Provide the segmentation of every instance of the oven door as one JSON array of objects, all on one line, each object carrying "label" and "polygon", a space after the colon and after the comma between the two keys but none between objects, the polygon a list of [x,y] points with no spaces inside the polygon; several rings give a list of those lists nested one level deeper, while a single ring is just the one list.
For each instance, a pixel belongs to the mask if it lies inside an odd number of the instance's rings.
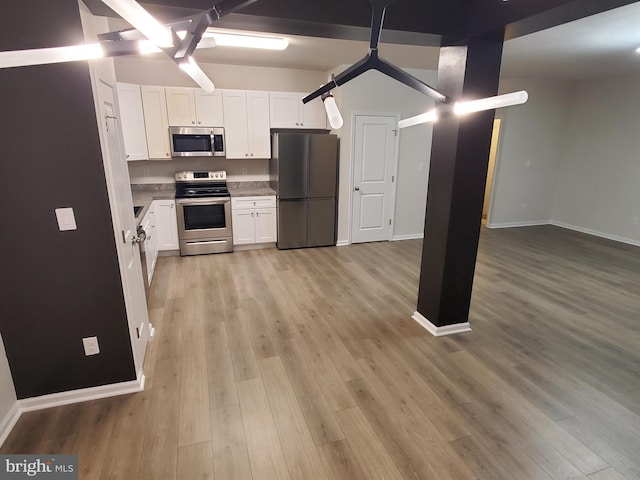
[{"label": "oven door", "polygon": [[178,231],[180,240],[206,240],[232,236],[231,217],[231,206],[230,197],[210,197],[208,198],[184,199],[176,199],[178,223]]}]

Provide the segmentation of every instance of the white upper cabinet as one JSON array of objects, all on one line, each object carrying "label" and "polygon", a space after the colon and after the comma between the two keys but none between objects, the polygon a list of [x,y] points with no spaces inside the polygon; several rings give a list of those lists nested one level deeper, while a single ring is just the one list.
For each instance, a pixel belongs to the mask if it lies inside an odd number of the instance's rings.
[{"label": "white upper cabinet", "polygon": [[[303,128],[314,128],[327,129],[327,118],[325,109],[322,100],[318,97],[303,105],[302,100],[300,102],[302,110],[302,122]],[[303,98],[308,94],[301,94],[301,100]]]},{"label": "white upper cabinet", "polygon": [[222,96],[219,90],[212,93],[206,93],[201,89],[169,87],[166,90],[166,99],[169,123],[170,126],[187,126],[220,127],[224,126],[222,110]]},{"label": "white upper cabinet", "polygon": [[270,123],[272,128],[326,128],[326,117],[324,108],[321,100],[317,98],[306,104],[301,101],[308,94],[293,92],[270,92]]},{"label": "white upper cabinet", "polygon": [[119,109],[126,157],[128,161],[143,160],[148,160],[148,155],[144,116],[142,102],[141,89],[139,85],[128,84],[124,83],[118,83],[117,86]]},{"label": "white upper cabinet", "polygon": [[144,117],[144,126],[146,135],[149,159],[171,159],[169,137],[169,129],[164,87],[152,86],[141,86]]},{"label": "white upper cabinet", "polygon": [[212,93],[208,93],[201,89],[195,89],[195,98],[196,114],[198,125],[208,127],[224,127],[224,121],[222,101],[222,94],[220,90],[216,90]]},{"label": "white upper cabinet", "polygon": [[269,97],[268,92],[235,90],[224,90],[222,95],[225,124],[226,157],[230,159],[249,158],[258,158],[265,159],[270,158],[270,134],[269,111]]}]

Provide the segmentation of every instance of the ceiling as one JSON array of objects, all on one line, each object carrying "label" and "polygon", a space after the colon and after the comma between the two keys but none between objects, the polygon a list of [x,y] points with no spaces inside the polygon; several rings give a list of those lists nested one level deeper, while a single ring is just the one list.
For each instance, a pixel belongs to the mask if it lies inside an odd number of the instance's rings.
[{"label": "ceiling", "polygon": [[[531,77],[573,80],[640,71],[640,55],[634,52],[640,45],[640,2],[633,3],[557,26],[507,40],[504,48],[502,77]],[[221,47],[197,50],[197,61],[204,62],[298,68],[326,71],[341,65],[350,65],[364,56],[368,48],[367,16],[346,17],[349,22],[363,24],[341,29],[334,25],[334,34],[343,38],[323,38],[315,23],[304,23],[318,11],[302,9],[302,20],[296,21],[298,30],[309,32],[314,36],[293,35],[288,33],[281,35],[289,39],[291,45],[284,51],[266,51]],[[438,46],[423,46],[438,44],[445,38],[440,36],[434,44],[435,35],[424,32],[413,32],[403,37],[402,32],[385,28],[380,46],[380,56],[402,68],[437,69]],[[220,21],[221,25],[256,29],[256,16],[231,14]],[[289,32],[293,30],[284,23],[271,23],[270,31]],[[126,28],[122,21],[111,20],[112,29]],[[343,0],[362,4],[370,11],[367,0]],[[397,5],[410,4],[414,0],[397,0]],[[394,10],[390,6],[384,27],[389,24],[390,13]],[[191,0],[183,3],[195,6],[199,0]],[[519,27],[522,33],[531,26],[525,24]],[[262,3],[258,1],[246,9],[254,9]],[[403,45],[398,43],[420,43],[424,45]],[[404,24],[415,28],[416,22]],[[449,0],[455,4],[466,0]],[[274,15],[284,13],[275,8]],[[398,17],[395,26],[400,25]]]}]

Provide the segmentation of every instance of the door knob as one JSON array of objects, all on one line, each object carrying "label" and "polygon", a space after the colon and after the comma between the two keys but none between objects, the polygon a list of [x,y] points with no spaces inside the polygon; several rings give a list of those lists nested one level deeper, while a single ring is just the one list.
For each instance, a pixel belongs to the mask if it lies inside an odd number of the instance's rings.
[{"label": "door knob", "polygon": [[354,189],[355,191],[359,191],[360,190],[358,186],[357,185]]}]

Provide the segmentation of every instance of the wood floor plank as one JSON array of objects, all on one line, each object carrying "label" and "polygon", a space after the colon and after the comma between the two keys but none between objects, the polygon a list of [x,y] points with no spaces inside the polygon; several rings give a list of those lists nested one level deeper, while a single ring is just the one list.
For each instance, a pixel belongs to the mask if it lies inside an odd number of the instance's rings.
[{"label": "wood floor plank", "polygon": [[626,480],[627,478],[619,473],[613,468],[607,468],[607,469],[594,473],[589,476],[589,480]]},{"label": "wood floor plank", "polygon": [[241,382],[245,380],[255,379],[259,377],[259,373],[256,360],[255,353],[253,349],[249,332],[242,314],[237,310],[225,320],[225,324],[229,346],[232,358],[233,369],[236,382]]},{"label": "wood floor plank", "polygon": [[237,386],[249,456],[252,472],[256,472],[256,477],[266,480],[289,480],[290,478],[281,445],[263,385],[261,379],[253,379],[239,382]]},{"label": "wood floor plank", "polygon": [[372,428],[359,408],[355,407],[336,412],[339,424],[346,436],[348,443],[358,462],[359,466],[365,474],[365,478],[373,480],[402,480],[403,477],[374,432]]},{"label": "wood floor plank", "polygon": [[214,480],[213,459],[211,440],[205,442],[179,447],[178,451],[177,474],[177,478],[182,479]]},{"label": "wood floor plank", "polygon": [[196,320],[197,315],[194,314],[194,320],[183,326],[183,342],[180,389],[179,427],[178,446],[184,446],[211,440],[210,421],[210,411],[207,366],[207,360],[204,327],[200,321]]},{"label": "wood floor plank", "polygon": [[325,466],[329,476],[333,480],[366,480],[367,478],[364,473],[350,447],[347,441],[339,441],[328,443],[319,447]]},{"label": "wood floor plank", "polygon": [[213,440],[213,454],[215,478],[227,480],[242,480],[252,478],[247,446],[242,417],[239,404],[221,407],[212,409],[211,416]]},{"label": "wood floor plank", "polygon": [[451,444],[460,457],[475,475],[478,479],[487,480],[519,480],[512,476],[494,457],[491,451],[484,448],[482,444],[475,440],[473,436],[469,436],[452,441]]},{"label": "wood floor plank", "polygon": [[291,480],[305,480],[312,478],[319,480],[328,480],[322,461],[295,395],[279,357],[273,357],[259,361],[259,367],[272,414],[288,467]]},{"label": "wood floor plank", "polygon": [[180,389],[176,388],[181,382],[181,363],[177,362],[172,359],[164,359],[157,362],[156,378],[151,393],[148,417],[145,426],[144,442],[142,446],[141,463],[145,467],[140,470],[138,479],[143,480],[151,480],[161,478],[168,480],[176,479],[177,450],[179,435],[180,407]]},{"label": "wood floor plank", "polygon": [[229,345],[225,322],[208,324],[205,340],[207,363],[208,383],[211,408],[216,408],[231,405],[238,405],[238,400],[235,377],[233,367],[232,357]]}]

